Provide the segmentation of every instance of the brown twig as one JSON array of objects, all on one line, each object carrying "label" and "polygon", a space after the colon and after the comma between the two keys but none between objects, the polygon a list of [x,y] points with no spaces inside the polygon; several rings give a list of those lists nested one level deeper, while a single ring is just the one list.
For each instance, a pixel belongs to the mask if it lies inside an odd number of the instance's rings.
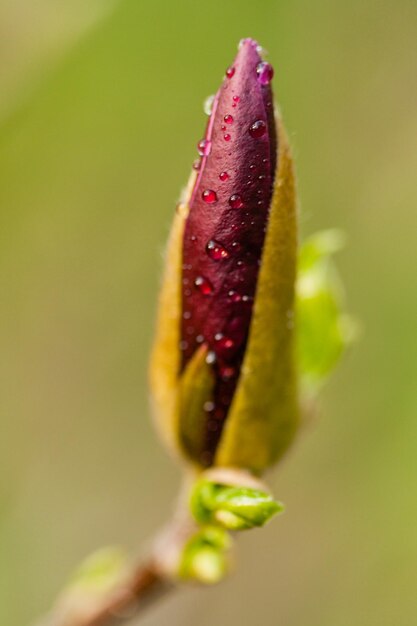
[{"label": "brown twig", "polygon": [[49,614],[35,626],[118,626],[130,620],[176,587],[174,572],[182,546],[187,539],[195,530],[196,526],[183,504],[186,487],[184,487],[179,500],[179,504],[171,522],[156,538],[149,557],[128,571],[116,585],[106,592],[97,596],[77,590],[63,594]]},{"label": "brown twig", "polygon": [[160,570],[158,564],[154,559],[150,559],[138,565],[115,589],[99,598],[95,598],[70,595],[63,597],[49,615],[36,626],[117,626],[124,623],[140,613],[149,606],[153,604],[175,587],[174,583]]}]

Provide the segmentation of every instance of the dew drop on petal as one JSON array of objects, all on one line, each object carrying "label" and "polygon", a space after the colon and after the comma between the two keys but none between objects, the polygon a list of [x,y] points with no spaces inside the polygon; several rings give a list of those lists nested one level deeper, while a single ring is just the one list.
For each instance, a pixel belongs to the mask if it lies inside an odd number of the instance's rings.
[{"label": "dew drop on petal", "polygon": [[238,194],[233,194],[229,199],[229,203],[230,207],[234,209],[238,209],[243,207],[243,201],[240,195]]},{"label": "dew drop on petal", "polygon": [[227,133],[225,134],[224,135],[224,140],[226,141],[230,141],[231,137],[231,135]]},{"label": "dew drop on petal", "polygon": [[236,104],[239,103],[240,99],[241,98],[237,95],[233,96],[232,100],[233,98],[233,100]]},{"label": "dew drop on petal", "polygon": [[206,115],[211,116],[213,104],[215,97],[214,95],[210,95],[205,99],[203,107],[206,114]]},{"label": "dew drop on petal", "polygon": [[194,282],[195,286],[202,295],[208,296],[212,294],[214,290],[212,285],[210,281],[206,278],[202,276],[197,276]]},{"label": "dew drop on petal", "polygon": [[217,420],[218,419],[209,419],[207,423],[207,430],[211,432],[217,432],[219,428],[219,424]]},{"label": "dew drop on petal", "polygon": [[241,300],[241,295],[237,292],[234,290],[230,290],[228,293],[228,295],[232,303],[239,303]]},{"label": "dew drop on petal", "polygon": [[235,73],[235,68],[232,66],[231,66],[226,69],[226,77],[230,79],[232,78]]},{"label": "dew drop on petal", "polygon": [[223,381],[228,381],[234,378],[236,374],[236,368],[235,368],[231,366],[224,366],[220,367],[219,372],[220,376]]},{"label": "dew drop on petal", "polygon": [[225,247],[216,240],[210,240],[207,244],[206,249],[207,255],[213,260],[217,261],[225,259],[229,257],[229,253]]},{"label": "dew drop on petal", "polygon": [[229,114],[227,114],[224,116],[224,120],[226,124],[232,124],[234,120],[233,121],[233,116]]},{"label": "dew drop on petal", "polygon": [[226,336],[221,333],[217,333],[215,336],[216,346],[216,353],[223,355],[227,355],[235,346],[235,342],[231,338]]},{"label": "dew drop on petal", "polygon": [[201,164],[201,163],[200,159],[196,159],[193,163],[193,166],[192,164],[193,169],[197,171],[200,170]]},{"label": "dew drop on petal", "polygon": [[249,134],[254,138],[259,138],[263,136],[265,134],[266,130],[266,123],[262,120],[256,120],[249,128]]},{"label": "dew drop on petal", "polygon": [[229,179],[229,175],[226,171],[222,171],[219,175],[219,179],[223,182]]},{"label": "dew drop on petal", "polygon": [[216,355],[214,351],[209,351],[206,356],[206,358],[205,360],[207,364],[214,364],[216,361]]},{"label": "dew drop on petal", "polygon": [[268,85],[271,81],[274,75],[274,71],[272,66],[269,62],[262,61],[257,65],[256,70],[258,81],[261,85]]},{"label": "dew drop on petal", "polygon": [[200,156],[207,156],[210,154],[211,148],[211,141],[204,138],[198,142],[197,147]]},{"label": "dew drop on petal", "polygon": [[216,193],[215,191],[210,189],[207,189],[202,192],[202,198],[207,204],[211,204],[217,202],[218,198]]}]

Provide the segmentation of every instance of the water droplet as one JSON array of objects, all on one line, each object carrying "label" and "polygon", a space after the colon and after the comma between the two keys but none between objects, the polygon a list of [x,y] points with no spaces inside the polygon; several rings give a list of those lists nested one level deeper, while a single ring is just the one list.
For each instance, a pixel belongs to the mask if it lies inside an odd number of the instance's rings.
[{"label": "water droplet", "polygon": [[210,154],[211,148],[211,141],[204,138],[198,142],[197,147],[200,156],[207,156]]},{"label": "water droplet", "polygon": [[224,131],[226,130],[226,125],[222,124],[224,125],[221,125],[221,130]]},{"label": "water droplet", "polygon": [[233,100],[235,103],[239,103],[240,99],[241,98],[237,95],[235,95],[234,97],[233,95]]},{"label": "water droplet", "polygon": [[204,339],[204,336],[202,334],[198,334],[200,335],[197,335],[195,339],[196,343],[200,344],[203,343]]},{"label": "water droplet", "polygon": [[217,195],[215,191],[210,189],[207,189],[202,192],[202,198],[207,204],[211,204],[216,202],[218,199]]},{"label": "water droplet", "polygon": [[260,56],[268,55],[268,52],[262,46],[258,44],[256,47],[256,50]]},{"label": "water droplet", "polygon": [[224,182],[225,181],[229,179],[229,174],[225,171],[224,171],[219,174],[219,179]]},{"label": "water droplet", "polygon": [[188,342],[184,340],[183,340],[179,342],[179,347],[181,351],[185,351],[188,347]]},{"label": "water droplet", "polygon": [[222,366],[219,370],[219,372],[220,376],[223,381],[228,381],[234,378],[236,374],[236,368],[229,366]]},{"label": "water droplet", "polygon": [[229,199],[229,203],[230,207],[234,209],[238,209],[243,207],[243,201],[240,195],[238,194],[233,194]]},{"label": "water droplet", "polygon": [[208,401],[204,403],[203,407],[205,412],[210,412],[214,411],[215,407],[215,403],[211,401]]},{"label": "water droplet", "polygon": [[214,336],[216,343],[216,352],[221,354],[226,355],[234,348],[235,344],[232,338],[226,336],[222,333],[218,333]]},{"label": "water droplet", "polygon": [[253,297],[248,295],[243,295],[241,299],[242,299],[242,302],[248,303],[252,303],[253,301]]},{"label": "water droplet", "polygon": [[215,417],[217,421],[223,420],[225,418],[226,414],[226,409],[223,407],[216,407],[215,411],[214,412],[214,417]]},{"label": "water droplet", "polygon": [[229,253],[223,245],[218,242],[214,240],[210,240],[207,244],[206,251],[209,257],[213,260],[218,261],[229,257]]},{"label": "water droplet", "polygon": [[198,239],[197,238],[195,235],[191,235],[190,238],[191,241],[194,242]]},{"label": "water droplet", "polygon": [[265,134],[266,130],[266,123],[262,120],[257,120],[250,126],[249,130],[249,134],[254,138],[259,138],[263,136]]},{"label": "water droplet", "polygon": [[262,174],[258,176],[258,180],[260,180],[261,181],[266,179],[266,176]]},{"label": "water droplet", "polygon": [[241,39],[238,45],[238,49],[241,49],[242,46],[246,44],[247,44],[251,46],[256,49],[258,45],[258,44],[254,39],[250,38],[245,38]]},{"label": "water droplet", "polygon": [[241,295],[235,291],[234,290],[230,290],[228,293],[228,295],[232,303],[237,303],[241,301]]},{"label": "water droplet", "polygon": [[210,281],[202,276],[197,276],[194,282],[195,286],[201,294],[207,296],[212,294],[214,290],[212,285]]},{"label": "water droplet", "polygon": [[225,134],[224,135],[224,140],[226,141],[230,141],[231,137],[231,135],[227,133]]},{"label": "water droplet", "polygon": [[226,73],[226,77],[230,79],[232,78],[235,73],[235,68],[232,66],[231,66],[227,68]]},{"label": "water droplet", "polygon": [[191,318],[191,312],[189,311],[185,311],[183,314],[183,318],[187,320]]},{"label": "water droplet", "polygon": [[274,75],[274,71],[272,65],[267,62],[263,61],[258,64],[256,69],[258,81],[261,85],[268,85],[271,81]]},{"label": "water droplet", "polygon": [[200,170],[201,164],[201,163],[200,159],[196,159],[193,163],[193,165],[192,166],[194,170]]},{"label": "water droplet", "polygon": [[205,360],[207,364],[214,364],[216,361],[216,355],[214,351],[209,351],[206,356],[206,358]]},{"label": "water droplet", "polygon": [[213,103],[215,98],[215,95],[209,95],[205,100],[203,106],[204,111],[206,114],[206,115],[210,116],[212,112]]},{"label": "water droplet", "polygon": [[209,419],[207,423],[207,429],[211,432],[217,432],[219,428],[219,424],[217,420],[211,419]]},{"label": "water droplet", "polygon": [[233,116],[229,114],[228,114],[224,116],[224,120],[226,123],[227,124],[232,124],[234,120],[233,121]]}]

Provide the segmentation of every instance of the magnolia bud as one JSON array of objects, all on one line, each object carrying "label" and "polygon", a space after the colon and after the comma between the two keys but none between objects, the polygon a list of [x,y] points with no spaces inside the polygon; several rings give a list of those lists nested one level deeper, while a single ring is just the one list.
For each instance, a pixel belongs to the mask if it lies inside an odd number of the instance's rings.
[{"label": "magnolia bud", "polygon": [[212,103],[205,136],[198,146],[201,158],[192,174],[175,216],[168,247],[165,274],[161,292],[155,342],[151,362],[151,387],[156,416],[162,432],[176,450],[198,467],[233,466],[259,473],[281,456],[292,440],[297,427],[298,413],[293,348],[293,325],[287,322],[293,314],[296,271],[296,204],[292,161],[286,135],[278,112],[274,110],[271,85],[273,68],[262,60],[257,43],[248,39],[242,41],[237,55]]}]

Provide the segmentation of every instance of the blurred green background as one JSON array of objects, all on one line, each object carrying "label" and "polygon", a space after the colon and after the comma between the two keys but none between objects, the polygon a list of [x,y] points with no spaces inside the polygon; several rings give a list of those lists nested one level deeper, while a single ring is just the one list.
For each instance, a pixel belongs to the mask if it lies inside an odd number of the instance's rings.
[{"label": "blurred green background", "polygon": [[414,626],[417,622],[416,442],[417,438],[417,295],[415,287],[417,211],[417,3],[413,0],[330,0],[186,1],[162,1],[0,0],[0,351],[1,472],[0,477],[0,624],[23,626],[46,610],[74,567],[95,548],[116,542],[136,552],[168,517],[181,476],[155,437],[149,414],[146,374],[164,242],[181,184],[185,183],[205,121],[201,103],[217,86],[241,36],[255,36],[266,48],[276,71],[275,89],[295,151],[301,200],[303,234],[334,225],[347,231],[349,244],[339,258],[351,309],[362,324],[362,335],[323,392],[321,417],[306,426],[291,454],[269,479],[277,496],[287,504],[287,513],[262,530],[250,532],[239,540],[236,574],[216,589],[183,591],[144,616],[143,626],[169,625],[358,626]]}]

